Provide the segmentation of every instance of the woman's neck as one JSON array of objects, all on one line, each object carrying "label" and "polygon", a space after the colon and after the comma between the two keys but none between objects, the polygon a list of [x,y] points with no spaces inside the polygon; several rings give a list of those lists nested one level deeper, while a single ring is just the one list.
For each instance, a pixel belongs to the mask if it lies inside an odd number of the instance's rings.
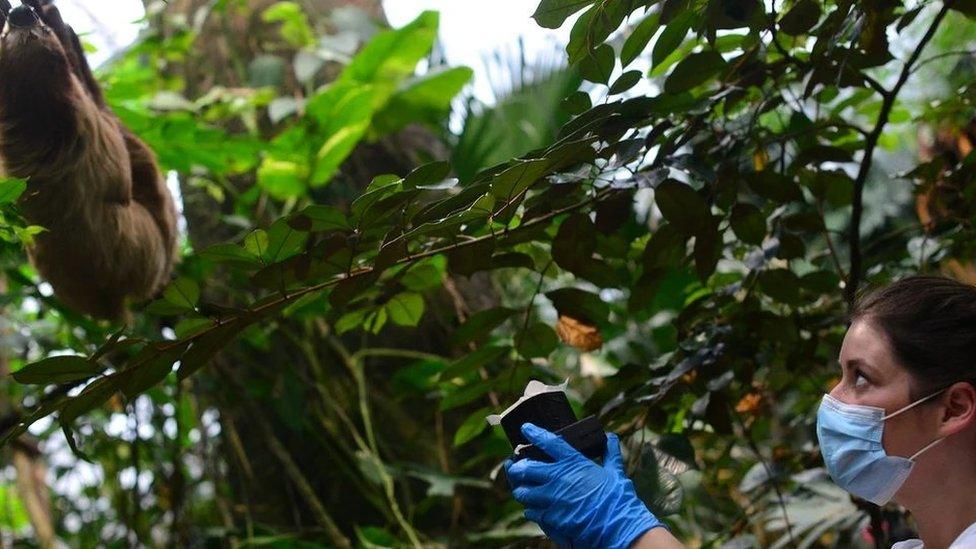
[{"label": "woman's neck", "polygon": [[965,529],[976,522],[976,492],[973,488],[976,484],[976,471],[957,466],[945,467],[939,482],[914,499],[909,508],[916,522],[920,537],[924,543],[926,549],[947,549]]}]

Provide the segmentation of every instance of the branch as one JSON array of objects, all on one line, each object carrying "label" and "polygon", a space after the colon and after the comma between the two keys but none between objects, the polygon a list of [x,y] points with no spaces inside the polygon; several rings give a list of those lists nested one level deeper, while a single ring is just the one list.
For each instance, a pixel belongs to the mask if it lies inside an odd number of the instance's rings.
[{"label": "branch", "polygon": [[872,165],[874,151],[888,121],[898,95],[910,76],[914,65],[928,43],[934,36],[939,26],[949,11],[949,5],[944,3],[941,9],[905,64],[894,87],[883,95],[883,103],[875,127],[867,138],[864,154],[854,186],[853,192],[851,225],[849,234],[850,260],[849,280],[845,287],[845,298],[849,307],[853,307],[863,275],[863,261],[860,238],[861,224],[863,213],[863,192]]}]

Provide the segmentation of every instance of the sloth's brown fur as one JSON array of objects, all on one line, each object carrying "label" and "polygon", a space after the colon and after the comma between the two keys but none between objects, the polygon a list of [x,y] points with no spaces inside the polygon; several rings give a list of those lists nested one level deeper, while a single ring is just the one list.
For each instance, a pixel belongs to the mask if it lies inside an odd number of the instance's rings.
[{"label": "sloth's brown fur", "polygon": [[151,297],[169,279],[176,254],[176,209],[151,151],[109,111],[87,64],[76,35],[62,20],[53,5],[39,7],[43,23],[31,28],[5,28],[0,45],[0,171],[11,177],[28,178],[28,188],[20,205],[28,221],[48,230],[38,235],[28,254],[42,277],[51,283],[57,296],[69,307],[96,317],[118,319],[124,316],[126,298],[141,300]]}]

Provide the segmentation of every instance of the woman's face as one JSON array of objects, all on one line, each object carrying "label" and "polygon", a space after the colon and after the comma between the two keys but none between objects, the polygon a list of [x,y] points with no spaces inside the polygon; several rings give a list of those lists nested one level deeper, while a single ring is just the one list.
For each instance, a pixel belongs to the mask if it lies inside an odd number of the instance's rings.
[{"label": "woman's face", "polygon": [[[885,334],[871,324],[869,320],[861,320],[854,323],[846,334],[839,357],[842,374],[841,380],[830,392],[831,396],[845,403],[883,408],[886,414],[891,414],[912,403],[912,379],[908,370],[898,364]],[[935,404],[936,400],[932,403],[924,403],[884,422],[883,445],[888,455],[909,457],[938,438],[937,432],[941,407]],[[894,500],[899,501],[899,495],[911,494],[914,487],[924,483],[919,481],[919,477],[927,477],[926,470],[935,468],[926,466],[925,454],[919,460],[913,473]]]}]

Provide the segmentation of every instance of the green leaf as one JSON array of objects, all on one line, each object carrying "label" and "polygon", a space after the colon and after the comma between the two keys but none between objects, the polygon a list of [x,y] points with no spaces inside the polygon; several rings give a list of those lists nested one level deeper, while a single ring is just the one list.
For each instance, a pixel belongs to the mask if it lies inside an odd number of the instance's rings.
[{"label": "green leaf", "polygon": [[525,330],[515,335],[516,349],[524,358],[545,358],[558,346],[559,339],[555,332],[549,325],[542,323],[534,323]]},{"label": "green leaf", "polygon": [[298,3],[291,1],[279,1],[264,11],[262,18],[266,22],[281,22],[282,24],[280,32],[285,41],[294,47],[299,48],[310,46],[314,44],[315,40],[307,17]]},{"label": "green leaf", "polygon": [[401,284],[408,289],[416,292],[420,292],[437,288],[441,286],[446,269],[446,262],[442,256],[437,256],[436,260],[424,261],[413,265],[404,275],[400,280]]},{"label": "green leaf", "polygon": [[693,11],[689,10],[680,14],[665,27],[665,29],[658,38],[652,50],[652,61],[651,70],[655,69],[678,49],[691,27],[695,15]]},{"label": "green leaf", "polygon": [[244,240],[244,249],[254,256],[263,260],[267,257],[268,251],[268,245],[269,239],[266,231],[259,229],[248,234]]},{"label": "green leaf", "polygon": [[572,271],[574,267],[590,259],[596,249],[597,239],[597,230],[594,224],[588,216],[583,214],[574,214],[562,222],[555,238],[552,243],[552,257],[556,264],[564,269]]},{"label": "green leaf", "polygon": [[151,315],[160,316],[172,316],[181,315],[192,311],[194,310],[181,305],[174,304],[165,299],[159,299],[149,304],[145,309],[145,312]]},{"label": "green leaf", "polygon": [[511,347],[507,346],[486,345],[460,358],[451,364],[440,373],[440,379],[444,381],[450,381],[456,378],[463,377],[485,366],[491,365],[504,359],[507,354],[511,351]]},{"label": "green leaf", "polygon": [[537,160],[519,161],[493,178],[491,192],[495,197],[506,202],[523,192],[541,178],[547,172],[548,162],[544,159],[535,159]]},{"label": "green leaf", "polygon": [[651,39],[660,27],[660,12],[654,12],[642,20],[628,37],[622,48],[620,56],[621,63],[625,67],[634,61],[644,50]]},{"label": "green leaf", "polygon": [[532,16],[541,27],[552,29],[558,29],[572,15],[592,4],[595,0],[542,0]]},{"label": "green leaf", "polygon": [[569,316],[592,325],[605,325],[609,318],[609,306],[596,294],[575,288],[563,288],[545,293],[560,314]]},{"label": "green leaf", "polygon": [[303,250],[308,239],[308,233],[294,229],[286,219],[280,219],[272,224],[267,233],[268,238],[266,251],[263,257],[266,261],[273,263],[282,261],[299,253]]},{"label": "green leaf", "polygon": [[562,108],[567,112],[574,115],[582,113],[592,108],[592,101],[588,93],[581,91],[575,91],[562,101]]},{"label": "green leaf", "polygon": [[323,141],[315,155],[315,163],[310,179],[311,187],[318,187],[327,184],[358,143],[362,140],[370,126],[374,113],[386,100],[391,91],[377,85],[348,79],[344,82],[341,78],[310,99],[307,106],[308,116],[322,124]]},{"label": "green leaf", "polygon": [[332,206],[318,205],[312,205],[291,217],[289,223],[292,228],[309,232],[325,232],[335,230],[347,230],[350,228],[345,214],[340,210]]},{"label": "green leaf", "polygon": [[140,394],[160,383],[173,369],[174,364],[178,361],[186,348],[186,343],[174,342],[169,344],[158,343],[152,343],[143,348],[131,361],[132,365],[128,368],[119,373],[120,387],[126,398],[130,401]]},{"label": "green leaf", "polygon": [[199,301],[200,293],[199,285],[195,281],[181,276],[166,288],[163,295],[163,299],[169,303],[186,310],[193,310]]},{"label": "green leaf", "polygon": [[452,101],[472,79],[474,72],[468,67],[437,68],[406,83],[393,94],[383,109],[376,114],[373,121],[374,136],[383,136],[400,130],[414,123],[425,123],[435,127],[446,119],[450,113]]},{"label": "green leaf", "polygon": [[400,326],[416,326],[422,318],[425,308],[423,297],[421,295],[411,292],[403,292],[393,297],[386,303],[385,308],[391,321]]},{"label": "green leaf", "polygon": [[79,395],[68,400],[59,412],[59,420],[63,426],[70,425],[79,417],[100,406],[119,390],[118,384],[120,380],[120,373],[98,379],[89,384]]},{"label": "green leaf", "polygon": [[413,170],[403,181],[403,189],[410,189],[428,187],[442,182],[449,176],[451,169],[449,162],[437,161],[423,165]]},{"label": "green leaf", "polygon": [[437,35],[440,16],[436,11],[424,11],[413,21],[402,28],[379,33],[369,41],[343,72],[339,79],[347,83],[371,83],[387,87],[386,93],[391,95],[402,79],[414,73],[417,63],[426,57],[431,50]]},{"label": "green leaf", "polygon": [[800,303],[800,280],[793,272],[787,269],[776,269],[764,271],[759,275],[758,280],[763,291],[772,298],[783,303],[796,305]]},{"label": "green leaf", "polygon": [[13,378],[19,383],[26,384],[56,384],[83,380],[97,375],[102,371],[102,367],[82,356],[56,356],[30,364],[12,374]]},{"label": "green leaf", "polygon": [[758,245],[762,243],[767,233],[766,220],[760,209],[753,205],[745,203],[739,203],[733,207],[730,220],[732,229],[738,238],[747,243]]},{"label": "green leaf", "polygon": [[718,262],[721,256],[721,234],[718,221],[714,218],[710,221],[706,221],[705,227],[697,232],[695,239],[694,253],[696,270],[700,280],[705,283],[715,270]]},{"label": "green leaf", "polygon": [[468,404],[476,400],[491,391],[492,385],[486,381],[481,381],[471,385],[464,386],[460,388],[450,387],[451,390],[444,396],[439,405],[439,410],[443,412]]},{"label": "green leaf", "polygon": [[266,157],[259,168],[257,174],[258,185],[265,190],[274,198],[282,200],[303,196],[307,190],[306,182],[308,177],[307,164],[280,160],[270,157]]},{"label": "green leaf", "polygon": [[821,8],[819,2],[815,0],[800,0],[780,19],[779,24],[780,29],[783,33],[795,36],[805,34],[815,27],[818,22],[821,15]]},{"label": "green leaf", "polygon": [[452,344],[459,347],[485,338],[492,331],[518,312],[515,308],[497,307],[480,311],[472,315],[459,327],[454,332],[451,337]]},{"label": "green leaf", "polygon": [[587,80],[591,82],[605,84],[608,82],[615,66],[616,58],[613,48],[607,44],[602,44],[579,61],[579,67],[580,75]]},{"label": "green leaf", "polygon": [[688,185],[669,179],[659,185],[655,192],[655,200],[664,218],[672,224],[679,232],[689,236],[697,233],[711,217],[710,207],[698,193]]},{"label": "green leaf", "polygon": [[258,257],[241,247],[234,244],[225,243],[214,245],[200,252],[200,257],[217,263],[226,263],[239,264],[247,266],[255,266],[260,264]]},{"label": "green leaf", "polygon": [[201,337],[196,338],[180,359],[180,365],[177,376],[179,380],[185,379],[208,364],[211,359],[221,350],[229,345],[242,331],[241,322],[235,320],[226,322],[211,330]]},{"label": "green leaf", "polygon": [[455,434],[453,441],[454,448],[460,446],[472,440],[482,433],[488,426],[486,418],[491,412],[491,408],[485,407],[472,413],[461,425]]},{"label": "green leaf", "polygon": [[[361,140],[369,127],[369,117],[364,115],[359,117],[357,122],[338,129],[326,141],[319,150],[316,156],[316,162],[311,181],[314,186],[322,186],[329,182],[340,166]],[[361,110],[373,100],[364,94],[361,98],[358,106]]]},{"label": "green leaf", "polygon": [[664,88],[667,93],[675,94],[692,89],[708,81],[727,67],[722,55],[712,49],[700,52],[693,53],[678,63],[671,74],[666,80]]},{"label": "green leaf", "polygon": [[781,204],[793,201],[803,201],[803,194],[799,186],[789,177],[771,170],[764,170],[750,175],[747,179],[748,186],[758,195],[763,198]]},{"label": "green leaf", "polygon": [[23,193],[26,189],[27,184],[25,179],[4,179],[0,181],[0,204],[9,204],[15,202]]},{"label": "green leaf", "polygon": [[616,95],[628,91],[639,83],[643,76],[642,71],[633,70],[624,73],[614,81],[609,90],[609,95]]}]

